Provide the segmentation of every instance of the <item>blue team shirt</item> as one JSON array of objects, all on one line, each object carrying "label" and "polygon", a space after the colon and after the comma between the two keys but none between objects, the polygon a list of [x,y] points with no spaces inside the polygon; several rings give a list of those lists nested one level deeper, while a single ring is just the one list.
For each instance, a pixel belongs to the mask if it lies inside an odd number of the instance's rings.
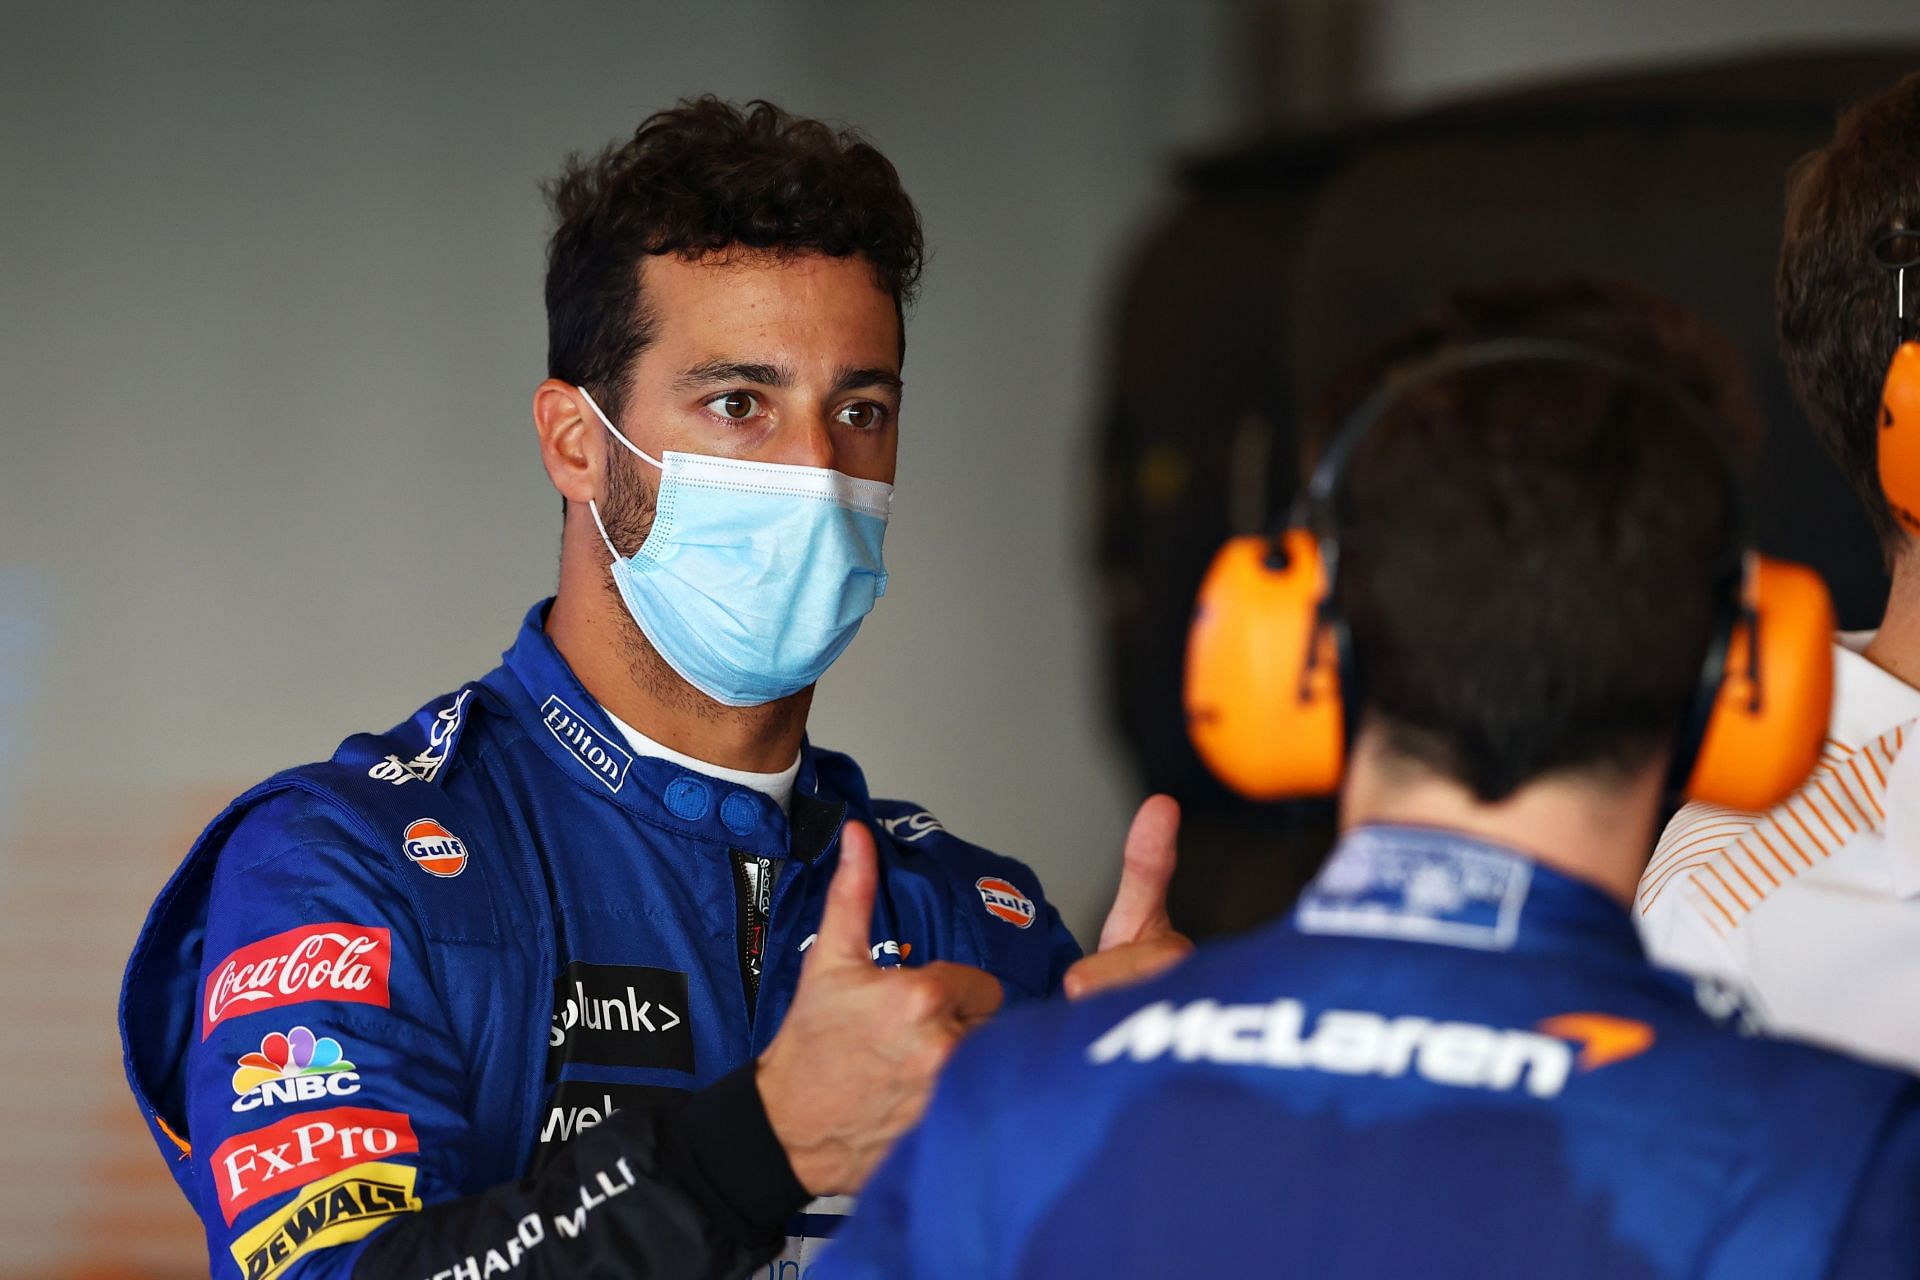
[{"label": "blue team shirt", "polygon": [[980,1033],[955,1055],[926,1117],[872,1177],[857,1212],[814,1272],[831,1278],[1234,1275],[1389,1276],[1797,1277],[1920,1274],[1920,1122],[1913,1079],[1800,1046],[1748,1038],[1726,1023],[1738,1002],[1649,967],[1625,909],[1596,890],[1516,854],[1437,830],[1377,827],[1351,833],[1287,920],[1236,943],[1206,948],[1162,980],[1073,1006],[1019,1011]]},{"label": "blue team shirt", "polygon": [[[790,815],[764,794],[633,752],[547,640],[544,605],[534,607],[499,669],[431,704],[388,733],[349,738],[330,761],[282,773],[241,797],[210,826],[157,900],[129,964],[121,1006],[128,1076],[161,1150],[205,1224],[217,1276],[346,1276],[370,1231],[406,1212],[520,1177],[565,1139],[623,1107],[711,1083],[759,1054],[778,1028],[820,916],[845,820],[873,828],[883,868],[872,933],[876,963],[918,965],[937,958],[981,966],[999,977],[1011,1003],[1049,994],[1080,951],[1027,867],[959,840],[917,805],[873,799],[850,758],[805,745]],[[750,896],[764,893],[764,925],[745,909]]]}]

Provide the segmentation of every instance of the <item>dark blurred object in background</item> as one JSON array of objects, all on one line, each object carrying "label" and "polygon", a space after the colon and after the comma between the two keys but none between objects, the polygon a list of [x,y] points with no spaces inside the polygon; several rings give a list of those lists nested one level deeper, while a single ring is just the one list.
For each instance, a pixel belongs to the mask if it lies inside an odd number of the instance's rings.
[{"label": "dark blurred object in background", "polygon": [[1788,167],[1828,137],[1840,110],[1920,65],[1920,46],[1872,53],[1777,56],[1575,82],[1467,101],[1413,116],[1297,132],[1187,165],[1180,199],[1129,263],[1112,358],[1113,401],[1102,426],[1098,562],[1106,604],[1105,658],[1110,704],[1147,788],[1176,795],[1187,814],[1171,912],[1197,938],[1246,928],[1285,908],[1332,842],[1332,804],[1250,805],[1208,777],[1185,736],[1179,692],[1188,613],[1203,570],[1223,539],[1282,520],[1300,474],[1301,417],[1326,378],[1455,289],[1575,273],[1630,279],[1696,309],[1734,338],[1748,356],[1769,430],[1754,489],[1760,550],[1815,565],[1830,583],[1844,629],[1877,626],[1888,586],[1871,531],[1844,480],[1793,406],[1775,347],[1772,286]]}]

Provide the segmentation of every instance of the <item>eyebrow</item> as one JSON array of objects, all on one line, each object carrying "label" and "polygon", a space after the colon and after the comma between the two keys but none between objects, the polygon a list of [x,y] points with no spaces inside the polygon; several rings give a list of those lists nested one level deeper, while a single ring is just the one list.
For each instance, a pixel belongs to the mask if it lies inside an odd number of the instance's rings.
[{"label": "eyebrow", "polygon": [[[688,368],[675,378],[676,389],[690,390],[723,383],[743,383],[780,388],[790,387],[794,381],[789,370],[772,364],[714,359]],[[834,380],[830,393],[836,396],[861,387],[882,386],[898,390],[903,384],[896,372],[886,367],[844,368]]]},{"label": "eyebrow", "polygon": [[898,391],[903,385],[902,380],[892,369],[878,367],[843,370],[835,380],[831,394],[835,396],[863,387],[882,386]]},{"label": "eyebrow", "polygon": [[783,388],[790,386],[792,381],[789,371],[770,364],[716,359],[693,366],[682,372],[674,381],[678,389],[691,389],[722,382],[741,382]]}]

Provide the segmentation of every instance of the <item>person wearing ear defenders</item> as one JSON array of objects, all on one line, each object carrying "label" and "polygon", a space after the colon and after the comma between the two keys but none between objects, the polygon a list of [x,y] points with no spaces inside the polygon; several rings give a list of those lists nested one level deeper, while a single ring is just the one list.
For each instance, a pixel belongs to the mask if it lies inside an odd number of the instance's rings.
[{"label": "person wearing ear defenders", "polygon": [[1833,140],[1794,171],[1777,276],[1780,346],[1795,394],[1823,443],[1852,481],[1879,536],[1893,582],[1883,624],[1876,631],[1838,635],[1833,646],[1837,692],[1818,765],[1802,787],[1772,805],[1705,798],[1684,808],[1666,829],[1639,887],[1635,911],[1647,946],[1662,963],[1737,982],[1749,992],[1755,1015],[1768,1029],[1914,1070],[1920,1065],[1920,792],[1920,754],[1908,745],[1920,716],[1920,437],[1920,123],[1920,73],[1842,118]]},{"label": "person wearing ear defenders", "polygon": [[1679,309],[1624,288],[1572,283],[1456,298],[1369,369],[1367,394],[1326,447],[1292,528],[1228,544],[1201,587],[1185,689],[1194,742],[1220,777],[1253,798],[1339,792],[1343,839],[1288,919],[1238,941],[1205,947],[1167,976],[1078,1005],[1010,1014],[958,1049],[921,1124],[898,1144],[816,1273],[825,1278],[1098,1275],[1833,1277],[1914,1275],[1920,1261],[1920,1080],[1800,1045],[1742,1036],[1737,999],[1649,965],[1628,914],[1634,887],[1671,791],[1761,806],[1793,790],[1818,756],[1827,712],[1829,603],[1817,575],[1748,553],[1729,435],[1742,394],[1721,387],[1730,349]]}]

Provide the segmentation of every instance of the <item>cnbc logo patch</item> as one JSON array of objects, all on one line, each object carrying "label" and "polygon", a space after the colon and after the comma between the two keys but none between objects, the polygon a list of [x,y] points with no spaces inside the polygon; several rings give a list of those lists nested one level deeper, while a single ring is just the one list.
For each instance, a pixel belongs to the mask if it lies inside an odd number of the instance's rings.
[{"label": "cnbc logo patch", "polygon": [[368,1162],[349,1168],[300,1189],[283,1212],[258,1224],[230,1245],[230,1251],[246,1280],[272,1280],[308,1252],[360,1239],[396,1215],[420,1211],[421,1203],[415,1196],[416,1168],[388,1163]]},{"label": "cnbc logo patch", "polygon": [[318,1037],[306,1026],[296,1026],[286,1033],[272,1033],[263,1038],[259,1051],[249,1053],[240,1058],[231,1083],[237,1098],[231,1109],[238,1113],[287,1103],[344,1097],[358,1092],[360,1085],[354,1063],[345,1059],[341,1044],[332,1037]]}]

